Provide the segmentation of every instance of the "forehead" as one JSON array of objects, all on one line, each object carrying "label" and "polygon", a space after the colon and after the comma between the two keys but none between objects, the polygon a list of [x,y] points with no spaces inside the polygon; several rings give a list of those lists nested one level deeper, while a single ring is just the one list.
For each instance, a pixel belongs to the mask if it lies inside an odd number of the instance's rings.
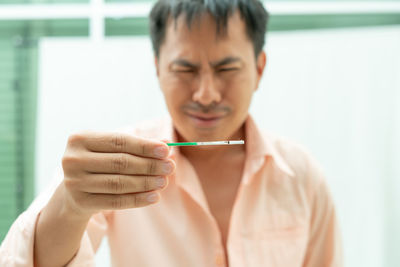
[{"label": "forehead", "polygon": [[244,49],[248,48],[252,49],[252,44],[247,36],[246,30],[246,26],[240,15],[241,14],[237,11],[228,18],[227,25],[225,31],[218,31],[216,23],[213,17],[208,13],[201,14],[193,20],[190,26],[187,23],[186,15],[182,15],[175,20],[170,19],[167,26],[165,38],[160,50],[161,55],[166,53],[170,54],[183,53],[194,53],[204,51],[208,51],[208,53],[218,53],[222,51]]}]

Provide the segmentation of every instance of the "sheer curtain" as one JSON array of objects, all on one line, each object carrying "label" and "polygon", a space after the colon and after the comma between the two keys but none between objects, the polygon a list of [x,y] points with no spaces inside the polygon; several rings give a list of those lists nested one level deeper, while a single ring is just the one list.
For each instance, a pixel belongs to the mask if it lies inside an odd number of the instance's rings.
[{"label": "sheer curtain", "polygon": [[[266,72],[259,89],[255,94],[251,111],[258,123],[264,128],[297,141],[305,145],[323,166],[337,207],[343,237],[346,266],[374,267],[379,266],[400,266],[400,258],[397,254],[400,242],[400,33],[400,27],[375,27],[315,31],[273,32],[268,34],[266,48],[268,61]],[[167,113],[155,76],[150,45],[147,36],[138,38],[108,39],[104,42],[95,44],[83,39],[46,39],[41,42],[40,49],[39,106],[36,173],[37,193],[47,184],[62,155],[68,134],[79,129],[113,129]],[[102,246],[98,259],[98,266],[107,266],[108,253],[106,246]]]}]

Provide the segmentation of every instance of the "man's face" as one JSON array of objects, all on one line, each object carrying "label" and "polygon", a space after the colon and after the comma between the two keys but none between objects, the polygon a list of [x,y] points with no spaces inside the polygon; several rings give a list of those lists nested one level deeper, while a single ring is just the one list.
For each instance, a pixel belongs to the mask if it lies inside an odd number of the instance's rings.
[{"label": "man's face", "polygon": [[217,36],[215,22],[211,16],[206,14],[194,22],[189,30],[186,24],[186,20],[183,15],[178,19],[176,24],[171,20],[166,30],[166,37],[161,47],[159,57],[156,61],[157,75],[171,116],[180,138],[186,141],[202,141],[223,140],[243,138],[241,129],[248,114],[248,110],[252,96],[258,86],[265,64],[265,54],[261,53],[256,60],[253,45],[246,35],[245,25],[237,11],[228,21],[227,34]]}]

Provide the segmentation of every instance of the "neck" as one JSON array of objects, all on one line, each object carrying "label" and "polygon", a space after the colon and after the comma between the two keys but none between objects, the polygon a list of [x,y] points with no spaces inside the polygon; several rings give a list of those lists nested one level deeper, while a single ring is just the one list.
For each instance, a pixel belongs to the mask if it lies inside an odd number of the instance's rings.
[{"label": "neck", "polygon": [[[245,153],[245,145],[224,145],[222,146],[204,146],[184,147],[180,147],[180,153],[184,156],[191,161],[214,162],[216,160],[220,161],[224,159],[228,159],[236,155]],[[241,139],[245,140],[245,127],[244,125],[234,134],[228,140],[237,140]],[[178,134],[178,139],[182,140],[183,138]]]}]

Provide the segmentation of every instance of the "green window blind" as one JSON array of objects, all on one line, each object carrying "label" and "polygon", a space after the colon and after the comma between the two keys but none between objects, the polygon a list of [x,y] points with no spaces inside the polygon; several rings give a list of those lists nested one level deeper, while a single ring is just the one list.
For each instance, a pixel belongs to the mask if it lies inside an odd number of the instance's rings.
[{"label": "green window blind", "polygon": [[12,222],[16,215],[17,211],[16,190],[17,190],[15,177],[17,176],[16,167],[17,158],[16,143],[16,138],[15,134],[16,130],[16,106],[15,104],[16,100],[15,93],[13,89],[13,83],[15,79],[14,68],[15,70],[14,51],[11,42],[2,40],[0,43],[0,178],[0,194],[1,198],[0,207],[0,228],[2,231],[1,235],[4,235],[4,231]]},{"label": "green window blind", "polygon": [[75,20],[49,20],[27,21],[0,21],[0,242],[4,238],[10,226],[20,213],[27,208],[33,198],[34,186],[34,157],[36,110],[37,80],[38,54],[38,40],[45,36],[88,36],[89,22],[85,18]]}]

